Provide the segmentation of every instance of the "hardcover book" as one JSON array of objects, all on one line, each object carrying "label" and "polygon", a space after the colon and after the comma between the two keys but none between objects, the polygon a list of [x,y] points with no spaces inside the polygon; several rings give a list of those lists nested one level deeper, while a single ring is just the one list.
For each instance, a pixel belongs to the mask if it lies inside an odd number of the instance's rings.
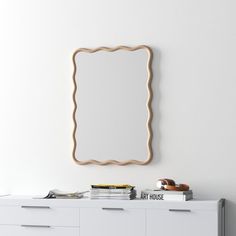
[{"label": "hardcover book", "polygon": [[152,200],[169,201],[187,201],[193,199],[193,194],[192,190],[186,191],[172,191],[154,190],[145,190],[141,192],[141,199],[146,200]]}]

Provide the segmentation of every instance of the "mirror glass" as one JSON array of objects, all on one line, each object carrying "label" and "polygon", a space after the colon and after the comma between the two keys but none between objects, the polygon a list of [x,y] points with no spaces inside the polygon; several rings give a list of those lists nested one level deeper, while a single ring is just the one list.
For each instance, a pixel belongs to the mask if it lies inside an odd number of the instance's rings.
[{"label": "mirror glass", "polygon": [[74,158],[78,164],[89,164],[90,162],[96,164],[113,164],[107,162],[112,159],[114,164],[127,164],[131,160],[136,160],[136,164],[143,164],[150,160],[151,148],[150,146],[151,132],[148,128],[148,123],[150,123],[151,116],[148,104],[151,98],[151,92],[148,83],[150,83],[151,72],[149,70],[151,53],[144,47],[131,51],[132,48],[125,47],[125,49],[120,48],[114,51],[110,51],[100,48],[96,52],[91,49],[80,49],[75,52],[74,57],[74,67],[75,65],[74,78],[75,87],[74,96],[74,101],[75,105],[74,116],[75,127],[74,132],[74,139],[75,143],[74,150]]}]

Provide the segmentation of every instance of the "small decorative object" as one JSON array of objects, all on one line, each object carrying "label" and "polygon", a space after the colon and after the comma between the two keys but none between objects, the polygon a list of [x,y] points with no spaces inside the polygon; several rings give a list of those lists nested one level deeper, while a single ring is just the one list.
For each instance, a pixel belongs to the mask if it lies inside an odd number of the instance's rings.
[{"label": "small decorative object", "polygon": [[160,179],[158,180],[156,185],[159,190],[163,190],[180,191],[188,191],[189,189],[189,185],[185,184],[176,184],[174,180],[165,178],[164,179]]}]

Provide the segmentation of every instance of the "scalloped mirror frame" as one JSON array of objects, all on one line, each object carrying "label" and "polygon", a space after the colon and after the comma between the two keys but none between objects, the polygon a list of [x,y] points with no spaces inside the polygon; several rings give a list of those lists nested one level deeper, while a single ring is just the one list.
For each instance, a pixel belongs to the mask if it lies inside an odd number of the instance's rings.
[{"label": "scalloped mirror frame", "polygon": [[[116,165],[123,166],[132,164],[139,165],[146,165],[151,162],[153,156],[152,145],[152,141],[153,135],[151,125],[153,114],[151,106],[153,95],[151,84],[153,76],[152,67],[153,54],[151,48],[145,45],[139,45],[135,47],[124,46],[110,47],[100,47],[92,49],[86,48],[80,48],[75,51],[72,56],[74,69],[73,74],[73,82],[74,86],[73,97],[74,108],[73,113],[73,121],[74,125],[73,134],[73,151],[72,153],[73,159],[77,164],[82,165],[94,164],[97,165]],[[81,52],[94,53],[98,51],[102,51],[113,52],[119,50],[135,51],[140,49],[144,49],[148,52],[147,69],[147,79],[146,86],[148,94],[146,104],[148,116],[146,124],[148,137],[147,138],[147,159],[143,161],[136,160],[132,160],[122,161],[112,160],[100,161],[92,159],[84,161],[81,161],[76,158],[76,150],[77,146],[76,135],[77,126],[76,115],[77,108],[76,95],[77,90],[76,75],[77,70],[76,61],[76,55]]]}]

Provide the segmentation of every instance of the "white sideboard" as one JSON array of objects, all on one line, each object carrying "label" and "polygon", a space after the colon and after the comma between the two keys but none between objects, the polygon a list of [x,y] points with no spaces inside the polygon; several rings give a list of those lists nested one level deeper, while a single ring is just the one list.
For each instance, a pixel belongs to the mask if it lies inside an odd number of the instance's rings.
[{"label": "white sideboard", "polygon": [[74,199],[34,199],[31,197],[11,197],[0,197],[0,235],[3,236],[111,236],[155,236],[159,235],[166,236],[224,236],[224,209],[225,203],[224,199],[211,201],[198,201],[194,200],[185,202],[174,202],[135,200],[130,201],[126,200],[90,200],[82,199],[78,200]]}]

